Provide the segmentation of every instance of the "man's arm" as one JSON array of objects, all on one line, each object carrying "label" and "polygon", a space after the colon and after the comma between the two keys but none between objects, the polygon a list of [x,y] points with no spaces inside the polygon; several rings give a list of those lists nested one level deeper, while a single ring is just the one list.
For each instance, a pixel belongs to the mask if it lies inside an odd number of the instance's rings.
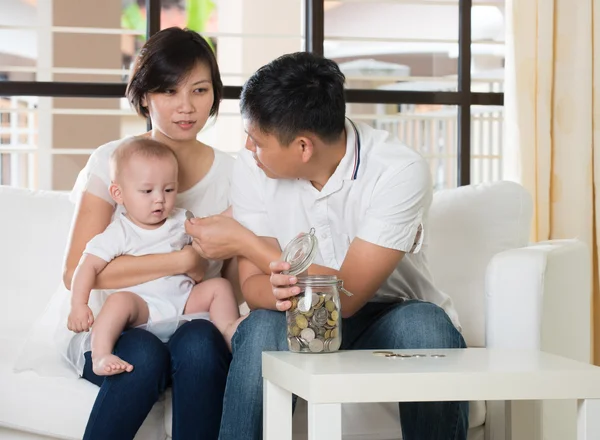
[{"label": "man's arm", "polygon": [[[342,315],[345,318],[352,316],[367,302],[372,298],[383,283],[391,274],[403,256],[404,252],[386,248],[356,238],[352,243],[344,261],[339,271],[334,269],[313,264],[309,268],[309,275],[335,275],[344,282],[344,288],[351,292],[353,296],[341,295]],[[286,268],[279,263],[273,263],[272,267],[273,271],[272,275],[265,274],[256,266],[246,259],[240,259],[240,279],[243,294],[251,309],[260,308],[286,310],[291,304],[284,299],[299,292],[299,287],[289,287],[295,282],[290,282],[290,275],[280,274]],[[263,240],[276,241],[276,240],[263,238]]]},{"label": "man's arm", "polygon": [[[269,281],[269,275],[249,258],[242,256],[238,256],[238,264],[239,276],[242,293],[250,309],[267,309],[276,310],[276,299],[273,294],[272,287]],[[280,249],[278,242],[275,238],[267,237],[258,237],[262,244],[261,249],[273,249],[273,257],[272,261],[279,259],[281,255],[281,250],[275,257],[275,249]]]}]

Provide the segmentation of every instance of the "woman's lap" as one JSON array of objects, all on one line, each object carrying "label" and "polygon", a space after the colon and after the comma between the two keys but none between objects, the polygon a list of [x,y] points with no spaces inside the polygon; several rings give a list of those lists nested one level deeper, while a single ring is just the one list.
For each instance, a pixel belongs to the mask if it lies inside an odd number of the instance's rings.
[{"label": "woman's lap", "polygon": [[[204,427],[197,426],[204,431],[203,438],[217,437],[226,378],[231,356],[221,335],[213,324],[205,320],[194,320],[179,327],[167,344],[162,343],[156,336],[144,330],[132,329],[123,333],[115,345],[114,353],[134,366],[133,372],[104,377],[95,375],[92,370],[91,353],[87,351],[83,377],[102,388],[94,405],[86,433],[86,438],[97,438],[95,431],[102,432],[105,428],[104,420],[115,417],[114,402],[109,405],[104,401],[123,400],[131,402],[140,400],[146,402],[135,410],[131,406],[125,407],[138,412],[131,415],[132,420],[121,413],[123,429],[132,430],[130,422],[134,422],[136,431],[145,418],[139,412],[142,407],[146,415],[162,392],[169,386],[173,385],[174,438],[179,437],[184,438],[188,437],[187,429],[200,414],[206,415],[207,410],[211,415]],[[95,435],[87,435],[93,430]]]}]

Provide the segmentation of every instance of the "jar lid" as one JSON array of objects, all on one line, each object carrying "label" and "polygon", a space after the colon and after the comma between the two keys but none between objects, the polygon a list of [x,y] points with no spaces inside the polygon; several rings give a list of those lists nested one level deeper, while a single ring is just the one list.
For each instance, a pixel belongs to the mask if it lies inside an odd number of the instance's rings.
[{"label": "jar lid", "polygon": [[282,260],[290,264],[290,269],[282,272],[294,276],[295,276],[305,271],[313,262],[315,258],[318,246],[318,241],[315,235],[315,229],[312,227],[309,233],[303,233],[299,235],[287,244],[282,254]]}]

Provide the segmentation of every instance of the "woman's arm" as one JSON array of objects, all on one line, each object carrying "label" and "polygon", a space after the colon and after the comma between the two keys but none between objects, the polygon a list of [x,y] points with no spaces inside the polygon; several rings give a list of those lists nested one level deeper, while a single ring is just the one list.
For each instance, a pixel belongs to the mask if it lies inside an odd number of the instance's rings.
[{"label": "woman's arm", "polygon": [[[140,257],[122,256],[115,259],[102,270],[96,279],[94,287],[100,289],[113,289],[136,285],[166,276],[185,273],[197,281],[201,280],[204,274],[205,261],[189,246],[182,250],[168,254],[149,255]],[[112,205],[103,199],[92,194],[84,192],[76,212],[67,249],[67,255],[63,271],[63,282],[70,291],[73,274],[88,242],[95,236],[104,231],[110,222],[114,209]]]}]

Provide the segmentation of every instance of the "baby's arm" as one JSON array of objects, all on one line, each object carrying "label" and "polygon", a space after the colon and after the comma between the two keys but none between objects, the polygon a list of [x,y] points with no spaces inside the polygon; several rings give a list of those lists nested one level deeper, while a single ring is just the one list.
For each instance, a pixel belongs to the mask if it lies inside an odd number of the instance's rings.
[{"label": "baby's arm", "polygon": [[92,312],[88,305],[90,293],[93,288],[99,273],[107,266],[108,262],[94,255],[84,253],[73,275],[72,286],[71,311],[68,318],[68,325],[69,330],[76,332],[88,331],[93,323],[94,317]]}]

